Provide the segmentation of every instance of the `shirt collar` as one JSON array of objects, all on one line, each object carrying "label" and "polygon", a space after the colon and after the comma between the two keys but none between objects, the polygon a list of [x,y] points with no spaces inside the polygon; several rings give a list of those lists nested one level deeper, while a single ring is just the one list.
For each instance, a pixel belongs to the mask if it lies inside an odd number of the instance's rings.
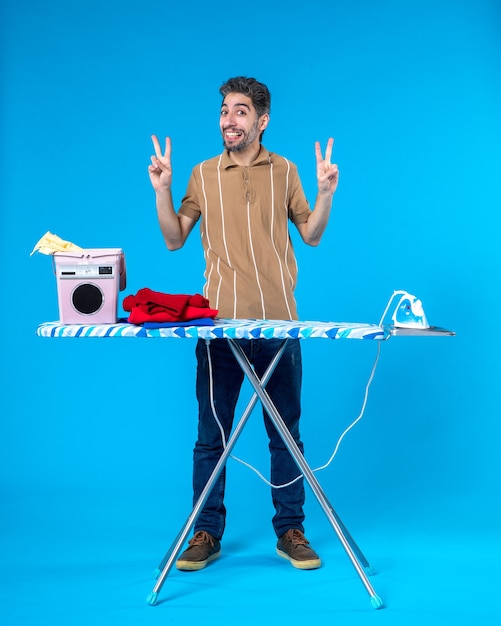
[{"label": "shirt collar", "polygon": [[[264,164],[268,164],[270,161],[270,154],[265,147],[261,144],[260,151],[256,158],[250,165],[251,167]],[[221,165],[225,169],[232,167],[238,167],[238,165],[233,161],[229,155],[229,151],[225,150],[222,155]]]}]

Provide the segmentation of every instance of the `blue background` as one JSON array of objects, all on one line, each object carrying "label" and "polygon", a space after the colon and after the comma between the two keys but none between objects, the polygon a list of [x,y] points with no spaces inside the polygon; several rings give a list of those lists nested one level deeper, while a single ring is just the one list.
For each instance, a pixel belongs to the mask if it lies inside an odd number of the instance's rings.
[{"label": "blue background", "polygon": [[[100,624],[215,623],[234,618],[243,625],[267,617],[296,625],[312,617],[347,624],[500,623],[496,578],[500,554],[499,387],[499,168],[501,163],[500,6],[495,0],[310,2],[298,6],[271,0],[229,5],[210,2],[27,1],[1,5],[1,280],[3,305],[0,462],[1,509],[0,618],[3,624]],[[378,322],[393,289],[405,289],[421,298],[430,323],[455,330],[456,338],[395,338],[384,344],[364,419],[348,434],[333,464],[318,476],[336,509],[380,575],[370,579],[388,607],[376,613],[311,493],[307,505],[307,535],[323,557],[324,567],[315,572],[297,572],[275,557],[268,488],[248,470],[231,461],[227,500],[229,515],[222,560],[195,576],[171,572],[155,609],[143,602],[153,585],[151,574],[191,510],[191,451],[195,436],[194,345],[187,341],[47,340],[35,336],[38,323],[58,319],[56,285],[50,257],[28,254],[47,229],[84,247],[123,247],[127,260],[127,295],[145,286],[172,293],[201,291],[203,266],[199,238],[194,234],[183,250],[169,254],[160,235],[147,171],[152,133],[173,138],[174,199],[180,203],[192,165],[220,151],[218,85],[236,74],[252,75],[270,86],[273,110],[264,145],[297,163],[308,198],[315,196],[314,141],[336,137],[334,157],[342,172],[330,224],[319,248],[309,249],[294,236],[300,272],[297,294],[301,319]],[[341,432],[358,415],[376,351],[373,342],[315,340],[303,344],[305,368],[303,433],[308,461],[315,467],[327,461]],[[269,453],[258,413],[238,442],[236,453],[266,473]]]}]

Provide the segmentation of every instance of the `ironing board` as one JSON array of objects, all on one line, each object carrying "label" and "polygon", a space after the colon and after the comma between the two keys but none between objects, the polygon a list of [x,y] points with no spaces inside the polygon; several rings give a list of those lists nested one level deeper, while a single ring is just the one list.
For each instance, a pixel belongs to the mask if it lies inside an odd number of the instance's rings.
[{"label": "ironing board", "polygon": [[307,321],[261,320],[245,319],[218,319],[211,325],[170,324],[159,328],[153,328],[122,322],[114,324],[70,324],[66,325],[59,322],[48,322],[40,324],[36,334],[43,337],[138,337],[157,338],[232,339],[248,339],[329,338],[385,339],[389,333],[383,328],[374,324]]},{"label": "ironing board", "polygon": [[[375,591],[368,578],[374,571],[335,511],[266,391],[266,385],[281,357],[288,339],[306,339],[317,338],[338,339],[385,340],[397,332],[394,328],[364,323],[345,323],[310,321],[254,320],[215,319],[214,325],[174,325],[158,328],[147,328],[126,323],[86,325],[65,325],[58,322],[43,323],[37,329],[37,335],[42,337],[99,338],[125,337],[134,338],[163,338],[226,339],[237,361],[254,392],[232,433],[220,459],[186,522],[156,570],[156,583],[147,598],[148,604],[155,605],[160,591],[186,540],[250,415],[258,399],[262,404],[320,505],[369,595],[372,606],[377,609],[383,607],[383,601]],[[238,339],[282,339],[280,346],[261,379],[257,376],[238,343]],[[426,331],[419,331],[420,335],[455,334],[435,327]],[[415,330],[407,333],[405,329],[398,329],[398,335],[416,335]]]}]

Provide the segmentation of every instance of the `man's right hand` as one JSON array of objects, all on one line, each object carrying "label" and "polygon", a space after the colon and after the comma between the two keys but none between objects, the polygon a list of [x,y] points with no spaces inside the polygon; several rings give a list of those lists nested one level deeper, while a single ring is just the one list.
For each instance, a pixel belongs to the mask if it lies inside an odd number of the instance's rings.
[{"label": "man's right hand", "polygon": [[169,137],[166,137],[165,144],[165,151],[163,155],[161,149],[158,139],[155,135],[152,135],[152,139],[156,156],[151,156],[151,164],[148,168],[149,175],[152,186],[156,192],[169,190],[171,187],[172,179],[171,156],[171,142]]}]

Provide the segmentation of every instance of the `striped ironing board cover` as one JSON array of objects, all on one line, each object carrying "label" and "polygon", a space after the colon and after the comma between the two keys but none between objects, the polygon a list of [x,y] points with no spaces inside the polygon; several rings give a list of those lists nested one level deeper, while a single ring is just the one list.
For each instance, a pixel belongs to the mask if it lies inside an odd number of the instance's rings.
[{"label": "striped ironing board cover", "polygon": [[58,322],[44,322],[37,327],[37,335],[43,337],[95,337],[99,338],[110,337],[162,338],[227,339],[303,339],[314,338],[382,340],[388,336],[383,327],[374,324],[335,322],[234,319],[215,319],[213,325],[183,325],[158,328],[151,328],[125,323],[88,325],[78,324],[62,324]]}]

